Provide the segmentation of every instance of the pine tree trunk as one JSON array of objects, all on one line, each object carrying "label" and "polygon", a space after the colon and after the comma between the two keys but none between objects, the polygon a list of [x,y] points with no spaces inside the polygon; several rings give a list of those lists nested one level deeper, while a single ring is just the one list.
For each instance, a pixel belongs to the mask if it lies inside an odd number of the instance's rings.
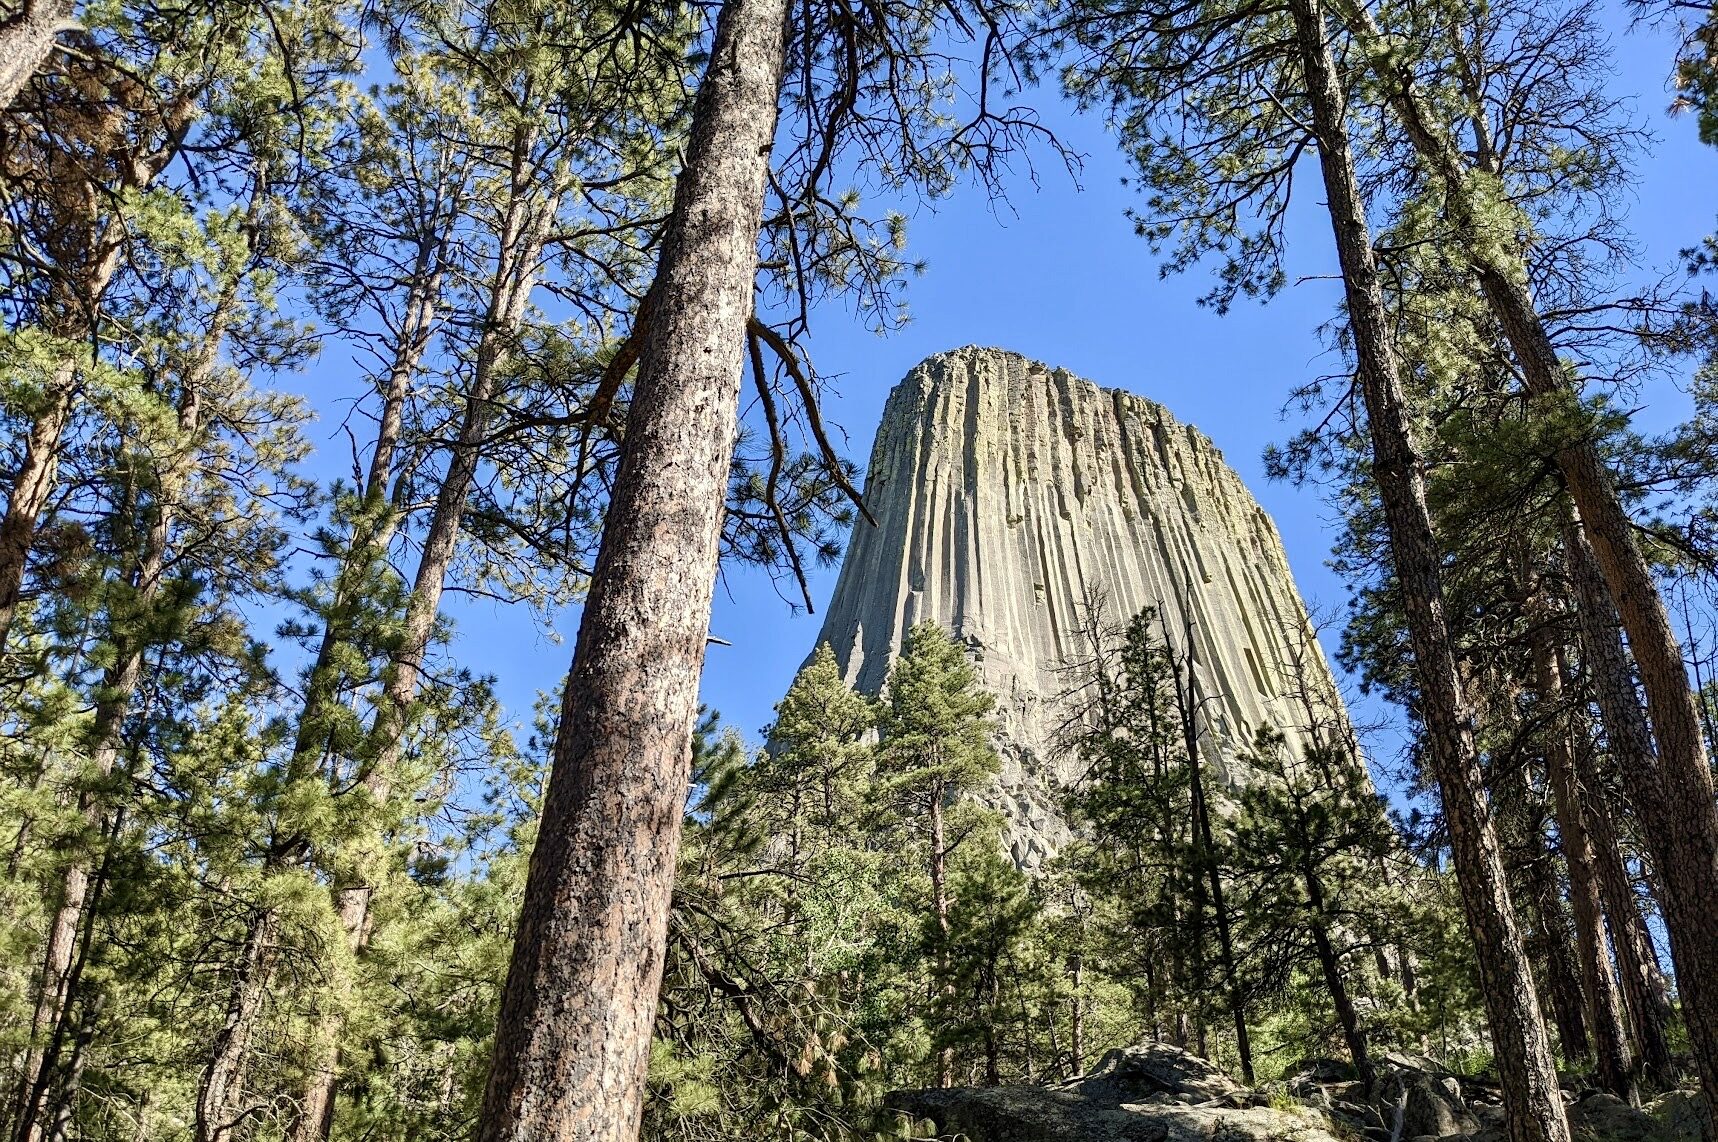
[{"label": "pine tree trunk", "polygon": [[250,1043],[265,1000],[269,962],[279,926],[279,914],[273,907],[263,908],[249,924],[232,977],[224,1020],[213,1040],[210,1058],[199,1083],[195,1109],[195,1142],[229,1142],[249,1114],[245,1090]]},{"label": "pine tree trunk", "polygon": [[1035,1046],[1031,1016],[1025,990],[1021,976],[1015,972],[1015,987],[1021,1018],[1023,1061],[1023,1079],[1029,1085],[1036,1083]]},{"label": "pine tree trunk", "polygon": [[[949,902],[946,885],[946,845],[942,792],[939,785],[930,796],[930,873],[933,911],[938,933],[938,945],[936,950],[939,1008],[937,1019],[940,1031],[946,1031],[946,1023],[953,1011],[955,997],[949,962],[950,925],[949,918]],[[939,1088],[949,1088],[953,1082],[953,1047],[944,1046],[938,1049],[936,1059],[936,1081]]]},{"label": "pine tree trunk", "polygon": [[[0,518],[0,653],[5,650],[18,606],[37,527],[53,489],[64,436],[76,406],[79,351],[70,353],[55,366],[22,443],[22,461],[15,475],[4,516]],[[95,329],[92,317],[119,267],[126,227],[117,220],[111,220],[91,239],[92,259],[75,287],[64,291],[52,301],[58,316],[43,325],[62,344],[78,345],[89,340]],[[131,164],[132,187],[144,190],[177,151],[176,139],[156,154]]]},{"label": "pine tree trunk", "polygon": [[46,1135],[48,1142],[66,1142],[88,1060],[89,1048],[106,1001],[106,991],[98,991],[79,1023],[65,1077],[51,1107],[50,1125]]},{"label": "pine tree trunk", "polygon": [[1396,364],[1364,206],[1358,188],[1344,119],[1346,112],[1319,0],[1290,0],[1319,145],[1321,168],[1342,271],[1360,386],[1372,439],[1373,471],[1385,512],[1393,564],[1407,617],[1431,759],[1440,789],[1465,912],[1476,952],[1512,1142],[1567,1142],[1569,1134],[1553,1060],[1509,895],[1500,849],[1477,758],[1473,724],[1450,641],[1441,577],[1441,559],[1425,497],[1423,477],[1409,433],[1409,416]]},{"label": "pine tree trunk", "polygon": [[1638,1106],[1638,1090],[1624,1026],[1620,999],[1605,936],[1595,852],[1580,791],[1551,622],[1554,617],[1544,605],[1535,608],[1532,648],[1535,681],[1547,737],[1545,756],[1568,878],[1585,1014],[1590,1028],[1600,1087]]},{"label": "pine tree trunk", "polygon": [[[421,245],[383,398],[360,514],[336,580],[335,593],[308,684],[295,747],[295,756],[320,750],[328,707],[338,701],[340,683],[334,663],[341,643],[351,637],[351,611],[378,563],[385,558],[398,522],[398,513],[388,499],[388,485],[394,477],[394,460],[403,432],[405,404],[433,331],[441,289],[443,241],[438,237]],[[332,1129],[341,1047],[352,983],[345,972],[336,975],[336,994],[323,1015],[313,1043],[309,1078],[291,1134],[292,1142],[324,1142]],[[333,904],[353,959],[364,951],[371,891],[369,869],[341,868],[336,873]],[[387,765],[373,764],[360,783],[360,794],[381,805],[389,798],[392,757]]]},{"label": "pine tree trunk", "polygon": [[[494,418],[493,402],[512,342],[521,326],[541,253],[541,242],[525,229],[528,220],[521,214],[516,220],[521,229],[503,236],[511,257],[503,260],[479,345],[472,387],[467,395],[463,419],[428,525],[398,641],[383,680],[381,699],[369,736],[369,758],[354,794],[379,807],[387,803],[402,756],[411,706],[415,702],[447,577],[458,548],[464,515],[476,478],[484,439]],[[318,1053],[292,1134],[292,1142],[323,1142],[332,1127],[338,1072],[338,1056],[351,982],[342,978],[338,994],[323,1015],[314,1050]],[[382,856],[372,844],[357,843],[348,851],[327,856],[334,869],[333,901],[351,957],[362,955],[369,935],[368,913]],[[384,546],[393,528],[372,538],[372,546]],[[315,723],[307,709],[304,721]]]},{"label": "pine tree trunk", "polygon": [[[1562,536],[1576,600],[1574,612],[1580,624],[1582,646],[1606,734],[1625,791],[1641,827],[1641,836],[1658,876],[1658,896],[1670,942],[1677,981],[1709,1115],[1714,1101],[1715,1065],[1696,1037],[1697,1003],[1718,999],[1718,910],[1718,885],[1700,862],[1718,849],[1702,820],[1712,803],[1678,803],[1671,791],[1677,783],[1665,780],[1649,726],[1640,708],[1615,606],[1584,535],[1566,519]],[[1707,1020],[1712,1039],[1718,1039],[1718,1030]]]},{"label": "pine tree trunk", "polygon": [[1321,879],[1313,869],[1307,867],[1303,872],[1303,883],[1308,895],[1308,903],[1311,913],[1309,926],[1325,983],[1345,1039],[1356,1074],[1368,1092],[1372,1091],[1376,1076],[1369,1054],[1366,1035],[1344,979],[1339,958],[1329,934],[1326,902]]},{"label": "pine tree trunk", "polygon": [[24,576],[38,521],[54,485],[61,441],[74,407],[76,360],[69,358],[59,363],[51,376],[45,404],[31,424],[25,438],[23,458],[14,479],[4,517],[0,519],[0,650],[4,649],[22,592]]},{"label": "pine tree trunk", "polygon": [[[129,578],[130,597],[123,612],[113,615],[117,656],[104,673],[97,695],[89,739],[91,768],[98,785],[112,775],[124,745],[122,733],[140,682],[148,644],[142,633],[148,630],[170,551],[174,521],[198,459],[204,394],[213,374],[238,298],[237,276],[219,298],[199,349],[186,366],[177,416],[175,446],[158,475],[154,515]],[[26,1053],[22,1090],[36,1089],[43,1058],[38,1036],[62,1023],[76,997],[71,984],[74,946],[83,923],[91,876],[88,854],[74,852],[63,871],[58,903],[47,935],[32,1022],[31,1046]],[[92,832],[100,832],[111,808],[98,791],[87,788],[79,794],[79,813]],[[40,1107],[25,1106],[24,1121],[35,1125]]]},{"label": "pine tree trunk", "polygon": [[983,985],[985,1006],[984,1029],[985,1086],[999,1086],[1001,1082],[1000,1071],[1000,1045],[996,1027],[996,1018],[1000,1005],[1000,981],[996,964],[993,960],[987,964]]},{"label": "pine tree trunk", "polygon": [[[1691,1049],[1701,1078],[1709,1127],[1718,1108],[1718,920],[1718,807],[1711,768],[1705,756],[1699,711],[1682,652],[1656,581],[1595,441],[1585,437],[1562,446],[1555,459],[1638,667],[1657,748],[1657,763],[1641,784],[1655,787],[1649,796],[1658,803],[1646,830],[1665,833],[1660,843],[1676,851],[1672,863],[1658,865],[1665,878],[1664,909],[1673,944]],[[1363,7],[1342,1],[1412,144],[1443,186],[1446,213],[1468,240],[1463,242],[1488,304],[1516,358],[1527,393],[1536,407],[1554,415],[1579,405],[1573,373],[1564,367],[1529,289],[1522,259],[1483,235],[1474,179],[1479,177],[1427,109]],[[1681,952],[1675,950],[1678,929],[1683,932]]]},{"label": "pine tree trunk", "polygon": [[1236,1039],[1243,1083],[1250,1086],[1255,1079],[1243,994],[1234,951],[1231,928],[1217,860],[1201,766],[1194,751],[1191,757],[1195,815],[1201,843],[1202,863],[1212,901],[1229,1008]]},{"label": "pine tree trunk", "polygon": [[1601,787],[1591,764],[1589,749],[1582,779],[1593,795],[1588,799],[1588,819],[1596,856],[1601,895],[1617,961],[1617,969],[1634,1045],[1649,1083],[1664,1091],[1675,1085],[1676,1074],[1669,1047],[1667,1030],[1671,1015],[1664,982],[1658,970],[1656,954],[1637,903],[1608,807],[1598,791]]},{"label": "pine tree trunk", "polygon": [[1234,951],[1231,928],[1211,823],[1199,749],[1200,702],[1193,631],[1190,622],[1185,639],[1187,657],[1185,685],[1179,667],[1173,672],[1189,773],[1195,843],[1196,877],[1202,877],[1212,903],[1226,993],[1244,1084],[1254,1083],[1254,1071],[1243,997]]},{"label": "pine tree trunk", "polygon": [[1541,823],[1534,821],[1523,840],[1529,852],[1517,871],[1526,882],[1531,910],[1532,933],[1529,943],[1541,972],[1543,989],[1548,996],[1558,1037],[1565,1059],[1574,1065],[1590,1059],[1591,1050],[1577,960],[1573,951],[1571,928],[1553,869],[1554,860],[1540,831]]},{"label": "pine tree trunk", "polygon": [[385,775],[398,766],[410,709],[416,697],[447,576],[458,546],[464,516],[482,458],[482,447],[495,418],[494,400],[538,277],[545,232],[556,211],[554,206],[531,201],[531,187],[514,187],[507,218],[498,238],[501,254],[476,351],[472,385],[465,398],[463,417],[423,540],[420,559],[395,652],[385,676],[370,740],[373,770]]},{"label": "pine tree trunk", "polygon": [[308,672],[305,697],[294,740],[295,765],[310,765],[322,751],[330,728],[325,719],[338,702],[342,681],[336,665],[340,645],[352,636],[353,609],[360,606],[378,566],[385,558],[399,522],[399,510],[388,498],[388,485],[395,477],[395,456],[402,438],[406,404],[434,328],[442,278],[445,238],[426,241],[418,252],[378,418],[378,430],[362,492],[363,498],[335,578],[333,592],[316,656]]},{"label": "pine tree trunk", "polygon": [[[70,1014],[72,997],[76,996],[83,973],[89,962],[95,934],[93,918],[86,915],[75,956],[60,986],[61,1005],[56,1022],[46,1029],[46,1042],[40,1044],[40,1052],[29,1060],[28,1080],[21,1084],[15,1104],[16,1112],[10,1125],[12,1138],[17,1142],[37,1142],[44,1137],[43,1123],[51,1120],[51,1097],[54,1092],[58,1058],[71,1024]],[[124,828],[125,815],[123,805],[111,818],[101,836],[104,852],[103,859],[92,881],[87,879],[81,888],[93,909],[110,879],[116,846],[114,842]],[[82,1083],[80,1069],[60,1089],[74,1097],[77,1084]],[[105,995],[98,994],[97,1005],[105,1001]],[[31,1049],[35,1050],[38,1044],[32,1040]]]},{"label": "pine tree trunk", "polygon": [[46,63],[54,50],[59,33],[76,29],[73,0],[25,0],[18,11],[0,23],[0,111],[9,108],[25,85]]},{"label": "pine tree trunk", "polygon": [[654,286],[655,306],[638,367],[622,457],[564,697],[542,825],[531,862],[477,1138],[483,1142],[631,1142],[640,1127],[645,1071],[663,965],[668,915],[690,769],[690,746],[713,591],[728,474],[735,440],[746,325],[751,315],[763,192],[788,33],[786,0],[726,0],[719,15]]},{"label": "pine tree trunk", "polygon": [[[500,251],[476,349],[472,384],[466,395],[464,413],[430,517],[398,640],[383,679],[381,699],[368,739],[369,756],[355,793],[379,807],[387,803],[402,755],[411,706],[415,702],[428,649],[482,455],[482,445],[494,420],[494,400],[538,278],[544,231],[555,212],[555,202],[541,203],[534,186],[515,182],[497,240]],[[399,517],[385,499],[402,430],[405,399],[433,330],[445,254],[439,239],[420,248],[400,339],[390,370],[376,444],[365,488],[367,534],[354,536],[352,590],[360,590],[374,564],[385,557]],[[332,1129],[342,1039],[352,982],[342,973],[317,1033],[314,1060],[292,1132],[292,1142],[322,1142]],[[352,959],[362,955],[368,941],[368,914],[382,853],[363,841],[326,857],[334,872],[333,903]],[[298,746],[308,764],[320,749],[321,711],[306,701]],[[513,140],[516,172],[528,170],[529,134],[520,131]],[[338,701],[336,678],[314,692],[324,706]],[[323,641],[332,659],[334,628],[331,623]]]},{"label": "pine tree trunk", "polygon": [[1073,958],[1072,967],[1073,989],[1070,1034],[1071,1060],[1074,1076],[1084,1075],[1084,1037],[1083,957],[1077,955]]}]

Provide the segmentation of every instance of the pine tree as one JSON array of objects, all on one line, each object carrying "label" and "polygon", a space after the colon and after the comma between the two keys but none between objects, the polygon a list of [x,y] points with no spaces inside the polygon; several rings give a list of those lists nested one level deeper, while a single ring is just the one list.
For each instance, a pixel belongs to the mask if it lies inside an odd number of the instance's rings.
[{"label": "pine tree", "polygon": [[950,861],[965,845],[997,847],[996,820],[967,800],[1001,765],[990,743],[993,697],[978,687],[976,675],[960,642],[932,623],[910,627],[888,679],[878,750],[883,782],[876,797],[891,826],[907,836],[924,861],[930,887],[926,928],[938,976],[936,1082],[945,1088],[953,1082],[954,1049],[948,1040],[956,1003],[951,914],[955,901]]}]

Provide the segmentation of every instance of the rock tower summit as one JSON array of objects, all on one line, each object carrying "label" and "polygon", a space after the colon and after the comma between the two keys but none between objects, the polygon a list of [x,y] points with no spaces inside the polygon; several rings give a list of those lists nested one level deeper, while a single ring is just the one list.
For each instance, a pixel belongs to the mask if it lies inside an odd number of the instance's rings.
[{"label": "rock tower summit", "polygon": [[1246,779],[1238,758],[1259,725],[1274,725],[1296,745],[1312,720],[1346,726],[1337,689],[1309,624],[1275,527],[1212,442],[1155,403],[999,349],[966,347],[931,357],[914,368],[888,397],[871,456],[864,497],[878,525],[856,524],[818,642],[829,642],[849,681],[864,692],[879,693],[910,625],[939,622],[968,645],[985,686],[996,695],[1002,771],[990,802],[1005,813],[1013,858],[1034,868],[1067,838],[1055,787],[1076,776],[1077,767],[1056,748],[1073,663],[1086,651],[1090,609],[1096,601],[1111,624],[1156,605],[1179,653],[1190,629],[1203,715],[1202,752],[1221,780],[1235,785]]}]

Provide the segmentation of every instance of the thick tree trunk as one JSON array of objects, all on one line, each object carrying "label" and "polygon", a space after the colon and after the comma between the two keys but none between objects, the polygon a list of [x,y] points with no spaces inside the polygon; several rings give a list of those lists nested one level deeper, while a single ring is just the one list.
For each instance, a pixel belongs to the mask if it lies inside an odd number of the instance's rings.
[{"label": "thick tree trunk", "polygon": [[25,571],[38,523],[54,485],[61,440],[70,421],[75,402],[76,360],[69,358],[56,365],[45,398],[45,404],[31,424],[25,438],[23,458],[13,482],[4,517],[0,519],[0,650],[4,649],[22,592]]},{"label": "thick tree trunk", "polygon": [[1536,610],[1532,647],[1535,680],[1547,736],[1545,757],[1566,867],[1583,996],[1600,1086],[1637,1106],[1639,1101],[1634,1066],[1623,1024],[1622,1006],[1605,937],[1597,862],[1580,789],[1552,626],[1553,614],[1543,605]]},{"label": "thick tree trunk", "polygon": [[0,111],[9,108],[21,90],[46,63],[54,50],[60,33],[77,29],[72,0],[24,0],[19,11],[0,23]]},{"label": "thick tree trunk", "polygon": [[1553,857],[1540,830],[1542,822],[1534,821],[1523,840],[1528,854],[1517,871],[1525,881],[1531,907],[1529,947],[1540,970],[1542,989],[1549,999],[1553,1019],[1565,1059],[1572,1064],[1584,1063],[1592,1055],[1580,982],[1579,965],[1573,950],[1572,928],[1558,886]]},{"label": "thick tree trunk", "polygon": [[[1673,944],[1691,1049],[1700,1075],[1709,1120],[1718,1106],[1718,922],[1718,802],[1704,748],[1698,708],[1681,649],[1650,567],[1595,441],[1585,437],[1562,446],[1555,459],[1638,667],[1657,746],[1657,763],[1641,783],[1658,805],[1646,830],[1665,833],[1661,843],[1676,851],[1673,862],[1657,866],[1666,874],[1664,908]],[[1537,406],[1555,415],[1580,401],[1572,372],[1564,367],[1531,293],[1521,257],[1483,233],[1480,178],[1427,107],[1364,7],[1344,0],[1344,9],[1412,144],[1441,183],[1447,215],[1465,238],[1461,245],[1521,369],[1525,389]],[[1680,928],[1683,950],[1675,950]]]},{"label": "thick tree trunk", "polygon": [[1590,793],[1587,816],[1596,857],[1601,895],[1617,961],[1617,969],[1634,1045],[1647,1080],[1658,1089],[1670,1089],[1675,1083],[1676,1073],[1669,1046],[1667,1031],[1671,1015],[1665,983],[1659,971],[1655,950],[1640,911],[1609,810],[1591,761],[1592,750],[1584,751],[1583,781]]},{"label": "thick tree trunk", "polygon": [[[1614,603],[1584,534],[1566,519],[1562,537],[1574,591],[1583,649],[1606,734],[1626,794],[1634,810],[1658,880],[1657,896],[1663,913],[1691,1040],[1695,1039],[1696,997],[1718,999],[1718,886],[1702,861],[1718,858],[1718,839],[1704,828],[1712,798],[1697,804],[1679,802],[1671,792],[1678,784],[1665,780],[1649,726],[1641,711]],[[1710,1060],[1703,1061],[1696,1041],[1696,1063],[1711,1114],[1714,1080]]]},{"label": "thick tree trunk", "polygon": [[1500,849],[1478,762],[1473,725],[1450,642],[1439,552],[1425,498],[1423,477],[1409,433],[1409,415],[1394,356],[1370,234],[1344,122],[1346,110],[1319,0],[1290,0],[1320,152],[1321,168],[1343,277],[1360,384],[1372,440],[1373,472],[1385,511],[1392,557],[1406,613],[1430,755],[1440,790],[1467,922],[1474,941],[1512,1142],[1567,1142],[1569,1134],[1553,1060],[1509,895]]},{"label": "thick tree trunk", "polygon": [[638,1130],[690,764],[691,735],[708,630],[726,487],[735,438],[746,323],[751,315],[764,182],[775,121],[788,28],[786,0],[726,0],[718,19],[655,283],[655,309],[641,355],[622,457],[563,701],[553,766],[502,1005],[478,1138],[480,1142],[631,1142]]}]

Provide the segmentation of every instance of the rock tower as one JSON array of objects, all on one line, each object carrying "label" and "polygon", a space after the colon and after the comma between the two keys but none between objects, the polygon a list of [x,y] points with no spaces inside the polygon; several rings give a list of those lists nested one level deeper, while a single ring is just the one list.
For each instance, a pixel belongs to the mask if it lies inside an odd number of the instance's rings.
[{"label": "rock tower", "polygon": [[995,348],[966,347],[931,357],[913,369],[889,396],[873,448],[864,495],[878,525],[856,524],[819,639],[830,643],[851,684],[877,694],[911,624],[935,620],[967,644],[986,687],[997,696],[1002,773],[989,801],[1006,814],[1011,855],[1023,867],[1036,867],[1067,839],[1056,786],[1074,778],[1076,767],[1055,744],[1070,707],[1070,666],[1086,651],[1094,606],[1114,625],[1152,604],[1162,615],[1162,634],[1185,656],[1189,639],[1202,710],[1201,751],[1219,779],[1233,786],[1247,778],[1237,759],[1259,725],[1274,725],[1296,744],[1311,724],[1347,726],[1337,689],[1313,634],[1273,523],[1209,440],[1150,401]]}]

